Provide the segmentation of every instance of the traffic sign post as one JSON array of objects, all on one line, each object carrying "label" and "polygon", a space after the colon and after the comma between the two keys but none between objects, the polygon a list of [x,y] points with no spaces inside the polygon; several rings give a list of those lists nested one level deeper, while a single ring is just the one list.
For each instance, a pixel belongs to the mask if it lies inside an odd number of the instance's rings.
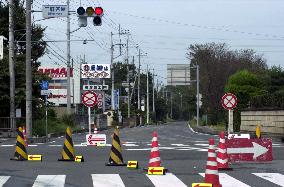
[{"label": "traffic sign post", "polygon": [[82,101],[85,106],[88,107],[88,113],[89,121],[88,119],[89,125],[89,134],[91,134],[91,107],[95,106],[97,103],[97,96],[95,92],[89,91],[87,91],[83,93],[82,97]]},{"label": "traffic sign post", "polygon": [[51,92],[49,89],[48,91],[49,87],[49,83],[50,82],[46,81],[43,80],[40,85],[41,87],[41,95],[44,96],[45,96],[45,129],[46,139],[48,139],[48,134],[47,125],[48,127],[47,118],[47,114],[48,116],[47,109],[47,99],[49,94],[50,96]]},{"label": "traffic sign post", "polygon": [[232,133],[234,131],[233,128],[233,110],[237,105],[237,98],[234,94],[230,93],[226,93],[222,98],[221,101],[223,108],[226,108],[224,109],[228,110],[228,134]]}]

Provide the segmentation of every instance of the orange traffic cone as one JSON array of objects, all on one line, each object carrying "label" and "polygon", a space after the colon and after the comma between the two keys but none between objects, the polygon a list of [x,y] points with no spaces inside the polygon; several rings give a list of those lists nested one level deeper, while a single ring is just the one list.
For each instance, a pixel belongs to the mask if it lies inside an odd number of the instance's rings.
[{"label": "orange traffic cone", "polygon": [[210,183],[214,186],[212,187],[222,187],[222,186],[219,181],[218,167],[217,166],[216,155],[214,143],[214,139],[210,138],[212,139],[209,139],[208,159],[207,162],[205,174],[205,183]]},{"label": "orange traffic cone", "polygon": [[229,168],[227,149],[226,143],[225,140],[225,133],[223,132],[220,133],[220,138],[218,146],[217,159],[217,165],[219,170],[229,170],[233,168]]},{"label": "orange traffic cone", "polygon": [[[160,151],[159,153],[158,141],[157,132],[154,131],[152,135],[153,136],[152,141],[151,149],[150,158],[149,162],[148,167],[162,167],[161,164]],[[167,171],[166,167],[165,169],[164,167],[164,171]],[[149,170],[145,168],[144,168],[144,170]]]}]

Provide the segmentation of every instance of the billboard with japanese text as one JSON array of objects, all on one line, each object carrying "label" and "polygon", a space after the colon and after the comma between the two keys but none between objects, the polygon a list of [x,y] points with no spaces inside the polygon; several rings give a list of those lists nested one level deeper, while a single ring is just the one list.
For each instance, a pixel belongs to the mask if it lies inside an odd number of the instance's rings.
[{"label": "billboard with japanese text", "polygon": [[82,64],[81,67],[81,77],[84,78],[111,78],[111,71],[110,64]]}]

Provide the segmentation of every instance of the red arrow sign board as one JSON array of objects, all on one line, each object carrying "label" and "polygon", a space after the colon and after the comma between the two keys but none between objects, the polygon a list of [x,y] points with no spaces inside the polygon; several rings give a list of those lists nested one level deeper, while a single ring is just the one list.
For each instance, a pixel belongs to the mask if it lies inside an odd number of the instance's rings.
[{"label": "red arrow sign board", "polygon": [[106,135],[104,134],[90,134],[86,135],[87,146],[88,145],[93,145],[102,144],[106,144]]},{"label": "red arrow sign board", "polygon": [[254,161],[271,161],[273,160],[272,151],[272,140],[270,139],[250,139],[235,138],[231,139],[227,139],[227,151],[229,158],[230,162]]}]

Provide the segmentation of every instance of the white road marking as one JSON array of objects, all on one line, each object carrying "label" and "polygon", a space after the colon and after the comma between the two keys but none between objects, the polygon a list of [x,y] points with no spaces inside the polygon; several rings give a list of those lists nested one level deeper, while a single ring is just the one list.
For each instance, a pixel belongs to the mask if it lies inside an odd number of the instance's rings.
[{"label": "white road marking", "polygon": [[74,147],[86,147],[88,145],[82,144],[74,144]]},{"label": "white road marking", "polygon": [[0,176],[0,187],[1,187],[9,180],[10,176]]},{"label": "white road marking", "polygon": [[146,175],[151,181],[154,185],[156,187],[187,187],[185,184],[174,175],[172,173],[168,173],[165,175]]},{"label": "white road marking", "polygon": [[143,151],[147,150],[147,151],[152,149],[150,148],[128,148],[130,149],[126,149],[124,150],[137,151]]},{"label": "white road marking", "polygon": [[284,187],[284,175],[283,175],[279,173],[251,173],[261,178],[269,181],[280,186]]},{"label": "white road marking", "polygon": [[62,147],[64,145],[49,145],[47,146],[54,147]]},{"label": "white road marking", "polygon": [[32,144],[28,144],[28,147],[37,147],[39,145]]},{"label": "white road marking", "polygon": [[178,144],[171,144],[172,146],[176,146],[181,147],[188,146],[190,145]]},{"label": "white road marking", "polygon": [[38,175],[33,185],[33,187],[64,187],[65,183],[65,181],[66,175]]},{"label": "white road marking", "polygon": [[129,144],[123,144],[124,146],[129,147],[136,147],[140,145],[133,144],[127,143]]},{"label": "white road marking", "polygon": [[92,174],[93,186],[96,187],[125,187],[125,186],[119,175],[120,174]]},{"label": "white road marking", "polygon": [[[250,186],[230,176],[224,173],[219,173],[219,178],[220,182],[222,185],[222,187],[237,187],[235,186],[240,187],[250,187]],[[205,177],[205,173],[198,173],[202,176]]]},{"label": "white road marking", "polygon": [[1,147],[11,147],[16,145],[1,145]]},{"label": "white road marking", "polygon": [[197,144],[193,144],[197,146],[202,146],[207,147],[210,145],[208,144],[203,144],[199,143]]}]

